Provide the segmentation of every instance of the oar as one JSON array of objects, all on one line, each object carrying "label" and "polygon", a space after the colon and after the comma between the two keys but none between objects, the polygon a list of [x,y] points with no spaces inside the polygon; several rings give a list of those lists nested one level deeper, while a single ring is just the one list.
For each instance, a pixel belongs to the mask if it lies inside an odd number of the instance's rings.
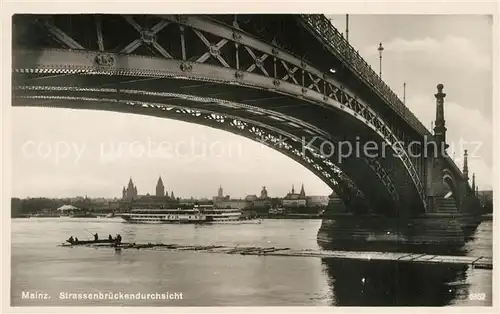
[{"label": "oar", "polygon": [[[93,238],[94,234],[89,231],[85,228],[84,229],[85,231],[92,235]],[[88,240],[90,240],[89,238]]]},{"label": "oar", "polygon": [[85,228],[84,229],[85,231],[92,235],[94,234],[92,233]]}]

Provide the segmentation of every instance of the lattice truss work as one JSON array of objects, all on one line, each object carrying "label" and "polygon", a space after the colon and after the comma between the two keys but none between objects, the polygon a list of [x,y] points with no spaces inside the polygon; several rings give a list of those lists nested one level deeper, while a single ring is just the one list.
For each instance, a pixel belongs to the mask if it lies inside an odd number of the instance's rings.
[{"label": "lattice truss work", "polygon": [[[376,93],[390,105],[392,109],[399,113],[401,117],[415,129],[420,135],[425,136],[431,139],[432,135],[427,129],[408,108],[391,89],[349,43],[344,37],[331,23],[324,15],[314,14],[304,14],[300,16],[302,23],[311,28],[317,37],[321,39],[331,50],[336,56],[344,61],[346,66],[352,70],[363,81],[369,86],[373,88]],[[419,158],[413,158],[412,162],[417,168],[420,178],[425,181],[425,174],[424,157]],[[460,177],[463,182],[463,174],[451,157],[446,155],[445,158],[445,164],[452,169],[454,173]],[[396,125],[391,125],[391,129],[401,138],[404,138],[404,134],[398,129]]]},{"label": "lattice truss work", "polygon": [[301,17],[303,22],[312,28],[315,32],[317,37],[321,38],[335,53],[336,56],[342,58],[349,67],[363,80],[377,92],[379,96],[383,99],[409,123],[414,128],[422,135],[431,135],[425,127],[402,102],[398,97],[363,58],[359,54],[349,43],[344,37],[331,23],[324,15],[314,14],[303,14]]},{"label": "lattice truss work", "polygon": [[[294,141],[300,147],[292,149],[294,159],[301,157],[299,161],[314,172],[328,184],[335,188],[337,194],[342,195],[346,201],[354,196],[361,197],[366,204],[363,194],[347,175],[346,176],[336,164],[322,154],[317,146],[303,144],[310,142],[314,136],[321,142],[329,141],[338,143],[340,140],[331,136],[318,128],[301,120],[286,116],[285,117],[274,111],[253,106],[231,102],[220,99],[194,96],[177,93],[152,92],[140,90],[120,90],[120,96],[113,95],[113,99],[120,99],[124,101],[123,95],[140,95],[141,99],[151,96],[190,100],[194,102],[216,104],[223,107],[227,113],[228,109],[243,109],[268,121],[264,124],[251,120],[253,124],[258,124],[279,134],[284,137],[283,141],[276,142],[274,137],[265,137],[257,140],[265,144],[282,145],[286,148],[289,148],[285,139]],[[118,90],[111,88],[91,88],[48,86],[19,86],[14,89],[17,90],[36,92],[31,95],[20,96],[34,99],[73,100],[71,99],[93,100],[96,93],[110,94],[117,94]],[[374,171],[389,192],[393,200],[397,201],[399,197],[390,176],[380,164],[376,158],[369,158],[361,157]],[[62,96],[35,96],[42,91],[59,92]],[[329,168],[325,171],[314,160],[319,159]],[[290,132],[283,131],[283,122],[292,127]],[[272,127],[273,122],[281,122],[279,127]],[[296,134],[298,129],[304,131],[301,137]],[[76,93],[85,93],[87,97],[77,96]],[[217,112],[218,117],[223,117],[224,112]],[[189,110],[198,110],[199,108],[179,108]],[[233,118],[236,122],[236,115],[242,115],[238,111]],[[128,102],[134,104],[135,99]],[[101,99],[109,99],[105,96]],[[148,108],[145,104],[143,107]],[[336,156],[332,156],[334,160]]]},{"label": "lattice truss work", "polygon": [[[58,102],[63,106],[68,106],[74,101],[99,103],[100,110],[106,110],[106,106],[110,106],[109,110],[132,112],[169,118],[186,121],[194,121],[199,124],[226,130],[261,143],[286,155],[304,165],[329,185],[347,205],[355,198],[359,200],[356,204],[364,204],[368,207],[364,195],[346,175],[332,162],[323,156],[313,152],[317,147],[311,146],[311,150],[302,150],[302,144],[303,138],[274,127],[257,121],[203,109],[168,105],[163,103],[158,103],[123,99],[99,97],[87,97],[97,92],[102,93],[116,92],[116,90],[110,89],[75,88],[34,86],[29,87],[23,86],[16,89],[28,90],[37,92],[50,90],[70,92],[65,96],[45,95],[32,94],[19,96],[27,99],[45,101],[36,105],[42,107],[59,107]],[[215,99],[209,99],[180,94],[166,93],[161,93],[161,96],[182,98],[203,103],[213,103]],[[144,97],[145,91],[127,90],[120,91],[130,95],[139,94]],[[254,110],[262,113],[266,111],[255,107],[248,106],[247,110]],[[227,102],[223,106],[234,108],[234,104]],[[78,91],[81,95],[75,95]]]},{"label": "lattice truss work", "polygon": [[[14,71],[24,73],[66,74],[71,73],[164,77],[181,76],[202,80],[237,84],[270,90],[300,98],[308,102],[339,109],[361,121],[399,152],[398,156],[405,167],[420,197],[424,208],[426,207],[424,188],[420,176],[397,135],[382,118],[352,92],[326,73],[317,69],[312,65],[275,46],[263,42],[235,28],[198,16],[106,16],[72,16],[73,24],[69,23],[69,17],[41,17],[36,19],[35,24],[51,36],[50,40],[43,36],[29,40],[14,40],[14,45],[23,49],[68,49],[86,51],[85,58],[78,64],[70,64],[66,66],[46,64],[23,66],[21,61],[15,67]],[[145,58],[176,60],[180,62],[177,68],[167,67],[160,69],[145,66],[141,68],[123,67],[122,54],[129,55],[139,55]],[[388,174],[375,158],[366,161],[375,171],[394,199],[399,198]],[[217,66],[218,75],[213,74],[204,65]]]}]

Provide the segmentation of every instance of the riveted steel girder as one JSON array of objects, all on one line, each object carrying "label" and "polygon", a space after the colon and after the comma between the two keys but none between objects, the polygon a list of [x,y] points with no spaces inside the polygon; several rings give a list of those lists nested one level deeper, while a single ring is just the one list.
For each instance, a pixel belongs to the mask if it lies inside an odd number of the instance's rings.
[{"label": "riveted steel girder", "polygon": [[[94,51],[86,51],[81,39],[67,40],[68,35],[49,20],[44,20],[43,26],[58,40],[62,48],[58,49],[47,49],[43,47],[29,47],[33,50],[17,50],[13,57],[14,64],[13,73],[32,73],[48,75],[97,75],[177,78],[251,87],[301,99],[308,103],[333,110],[337,110],[349,115],[372,130],[375,135],[390,145],[405,168],[424,209],[426,208],[424,189],[420,177],[397,135],[385,121],[362,100],[357,98],[354,92],[345,87],[332,76],[284,50],[259,40],[237,29],[219,24],[199,16],[164,16],[149,27],[141,26],[134,17],[128,16],[121,17],[135,32],[138,37],[120,45],[121,49],[98,51],[107,47],[105,32],[102,27],[102,20],[107,16],[100,16],[98,20],[94,18],[98,48]],[[375,159],[365,161],[377,175],[393,199],[400,199],[391,178],[391,174]],[[145,45],[152,51],[157,51],[152,55],[130,55]],[[162,36],[162,32],[170,31],[169,36]],[[199,46],[192,42],[196,40]]]}]

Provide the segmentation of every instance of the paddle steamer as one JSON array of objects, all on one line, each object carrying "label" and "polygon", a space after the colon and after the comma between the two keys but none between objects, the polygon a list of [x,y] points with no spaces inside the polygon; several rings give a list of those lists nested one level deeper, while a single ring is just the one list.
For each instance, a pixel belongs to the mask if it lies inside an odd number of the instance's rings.
[{"label": "paddle steamer", "polygon": [[240,209],[227,208],[229,209],[216,208],[212,205],[196,205],[192,208],[188,209],[176,208],[178,209],[135,209],[128,213],[123,213],[119,215],[128,223],[149,223],[153,224],[176,223],[204,223],[208,224],[213,223],[243,223],[249,221],[242,217],[242,213]]}]

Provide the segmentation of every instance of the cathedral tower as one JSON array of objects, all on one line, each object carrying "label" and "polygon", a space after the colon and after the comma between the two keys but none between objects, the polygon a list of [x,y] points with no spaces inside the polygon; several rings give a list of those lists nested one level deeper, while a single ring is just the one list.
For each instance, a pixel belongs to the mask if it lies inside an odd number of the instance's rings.
[{"label": "cathedral tower", "polygon": [[305,191],[304,189],[304,185],[302,184],[300,192],[300,194],[299,194],[301,199],[305,199],[306,197]]},{"label": "cathedral tower", "polygon": [[157,182],[156,189],[156,196],[159,197],[163,197],[165,194],[165,189],[161,176],[160,176]]},{"label": "cathedral tower", "polygon": [[129,182],[125,191],[125,198],[126,200],[130,200],[137,199],[137,188],[134,184],[131,177],[130,177]]}]

